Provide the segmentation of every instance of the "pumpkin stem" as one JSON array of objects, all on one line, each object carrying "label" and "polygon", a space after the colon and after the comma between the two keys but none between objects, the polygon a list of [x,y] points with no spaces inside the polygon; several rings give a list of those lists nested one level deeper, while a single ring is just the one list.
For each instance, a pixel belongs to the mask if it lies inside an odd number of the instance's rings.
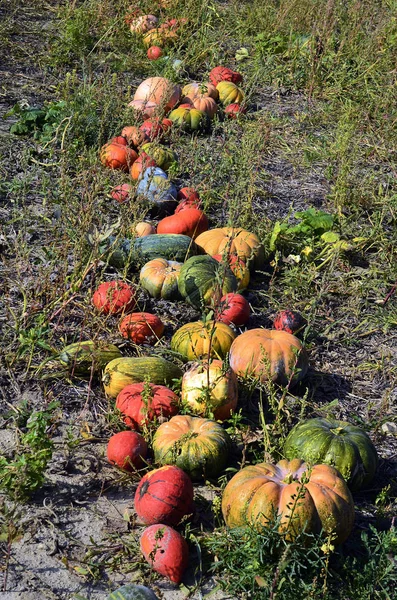
[{"label": "pumpkin stem", "polygon": [[283,480],[283,482],[287,484],[291,484],[292,482],[297,480],[296,477],[294,477],[293,473],[288,473],[288,474]]},{"label": "pumpkin stem", "polygon": [[344,431],[344,427],[338,427],[330,430],[333,434],[337,435],[341,435]]}]

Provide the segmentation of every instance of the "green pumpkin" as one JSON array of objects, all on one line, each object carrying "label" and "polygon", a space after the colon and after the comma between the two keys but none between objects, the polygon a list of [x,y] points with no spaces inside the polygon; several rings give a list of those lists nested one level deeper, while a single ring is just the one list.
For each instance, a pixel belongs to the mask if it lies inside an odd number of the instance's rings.
[{"label": "green pumpkin", "polygon": [[284,453],[286,458],[291,459],[298,457],[311,464],[324,463],[335,467],[342,475],[351,490],[357,490],[369,484],[373,478],[377,467],[378,459],[376,450],[369,437],[362,429],[347,422],[322,418],[315,418],[297,424],[289,433],[284,446]]},{"label": "green pumpkin", "polygon": [[182,263],[171,261],[162,258],[158,258],[150,261],[143,266],[140,273],[140,284],[149,294],[152,298],[159,298],[167,300],[175,300],[180,299],[178,287],[178,279]]},{"label": "green pumpkin", "polygon": [[175,352],[179,353],[190,361],[209,357],[223,360],[226,356],[236,336],[232,329],[227,325],[221,322],[211,321],[198,321],[187,323],[176,331],[171,340],[171,349]]},{"label": "green pumpkin", "polygon": [[237,291],[238,283],[236,278],[228,266],[224,263],[220,263],[215,259],[208,255],[192,257],[186,261],[181,269],[178,284],[179,290],[182,296],[193,306],[197,308],[202,308],[212,302],[215,308],[219,304],[221,297],[230,292]]},{"label": "green pumpkin", "polygon": [[146,587],[141,585],[128,584],[118,588],[107,597],[107,600],[158,600],[158,598],[153,591]]},{"label": "green pumpkin", "polygon": [[201,252],[201,251],[190,237],[180,234],[155,234],[135,239],[134,245],[134,251],[136,259],[140,262],[144,264],[151,260],[158,258],[180,262],[184,262],[188,258]]},{"label": "green pumpkin", "polygon": [[155,460],[159,465],[175,465],[184,470],[194,480],[217,477],[226,465],[228,459],[231,443],[230,437],[221,425],[212,420],[184,415],[177,415],[161,425],[157,430],[153,439],[153,448]]},{"label": "green pumpkin", "polygon": [[177,156],[173,150],[154,142],[150,142],[145,144],[141,147],[141,151],[145,152],[149,156],[156,161],[157,165],[162,169],[166,171],[173,165],[177,163]]},{"label": "green pumpkin", "polygon": [[74,343],[67,346],[62,349],[59,355],[59,361],[61,365],[66,367],[73,373],[77,375],[90,375],[92,371],[97,372],[101,371],[111,360],[122,357],[120,350],[115,345],[106,343],[101,341],[84,340],[79,342]]},{"label": "green pumpkin", "polygon": [[177,126],[188,132],[206,129],[208,127],[209,119],[207,114],[197,109],[188,107],[181,106],[172,111],[167,117]]}]

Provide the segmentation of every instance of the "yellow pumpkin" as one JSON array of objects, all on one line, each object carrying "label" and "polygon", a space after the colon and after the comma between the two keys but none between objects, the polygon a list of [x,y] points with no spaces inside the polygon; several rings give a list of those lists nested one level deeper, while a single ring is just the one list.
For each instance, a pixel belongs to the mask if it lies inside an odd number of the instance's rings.
[{"label": "yellow pumpkin", "polygon": [[216,87],[219,94],[219,99],[223,106],[228,106],[229,104],[236,103],[240,104],[244,98],[244,94],[242,90],[235,84],[231,82],[227,81],[221,81]]},{"label": "yellow pumpkin", "polygon": [[205,322],[201,321],[187,323],[175,332],[171,340],[171,349],[181,354],[191,361],[203,358],[214,358],[223,359],[227,354],[236,336],[232,329],[227,325],[221,322],[209,321]]}]

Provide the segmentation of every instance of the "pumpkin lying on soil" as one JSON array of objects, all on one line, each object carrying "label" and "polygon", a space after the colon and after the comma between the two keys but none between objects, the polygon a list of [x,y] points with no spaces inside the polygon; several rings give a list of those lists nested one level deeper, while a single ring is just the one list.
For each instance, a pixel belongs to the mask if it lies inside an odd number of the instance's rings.
[{"label": "pumpkin lying on soil", "polygon": [[143,289],[147,291],[152,298],[161,298],[167,300],[176,300],[180,299],[180,295],[178,287],[178,281],[182,263],[174,261],[169,261],[163,258],[157,258],[146,263],[142,268],[140,274],[140,283]]},{"label": "pumpkin lying on soil", "polygon": [[142,312],[138,312],[132,314],[126,315],[119,324],[119,330],[123,337],[137,344],[145,344],[143,343],[154,345],[164,333],[164,324],[157,316],[150,313]]},{"label": "pumpkin lying on soil", "polygon": [[295,334],[302,330],[307,324],[307,322],[304,318],[299,312],[290,310],[283,310],[276,314],[273,325],[276,330],[282,330],[292,334]]},{"label": "pumpkin lying on soil", "polygon": [[241,228],[224,227],[210,230],[201,234],[196,240],[197,245],[205,252],[211,256],[219,254],[224,255],[231,255],[235,254],[243,260],[251,270],[263,268],[265,260],[264,248],[258,237],[253,233]]},{"label": "pumpkin lying on soil", "polygon": [[100,284],[94,293],[92,298],[92,302],[96,309],[102,313],[107,314],[116,314],[125,313],[135,308],[136,304],[136,297],[134,288],[123,281],[115,280],[114,281],[106,282]]},{"label": "pumpkin lying on soil", "polygon": [[311,467],[298,458],[291,461],[282,460],[276,464],[264,463],[245,467],[231,479],[224,490],[222,500],[222,512],[227,525],[232,528],[251,525],[259,529],[273,524],[276,517],[280,518],[279,531],[290,541],[303,533],[320,533],[322,529],[327,534],[334,534],[333,543],[339,544],[346,540],[352,529],[354,521],[354,503],[347,484],[337,470],[327,465],[315,465]]},{"label": "pumpkin lying on soil", "polygon": [[175,583],[179,584],[182,578],[184,572],[188,564],[188,558],[189,550],[186,540],[176,531],[170,527],[164,524],[155,524],[145,529],[140,539],[140,546],[142,554],[153,570],[166,577]]},{"label": "pumpkin lying on soil", "polygon": [[165,386],[161,385],[157,385],[147,382],[128,384],[118,395],[116,401],[116,407],[123,415],[125,424],[134,429],[139,430],[144,426],[155,420],[163,420],[172,417],[178,413],[179,403],[179,398],[172,390]]},{"label": "pumpkin lying on soil", "polygon": [[181,95],[181,88],[169,80],[163,77],[150,77],[142,82],[137,89],[134,96],[134,100],[146,102],[153,102],[160,106],[165,111],[170,110],[179,102]]},{"label": "pumpkin lying on soil", "polygon": [[226,324],[214,321],[199,321],[195,322],[190,322],[184,325],[175,332],[171,340],[171,349],[191,361],[204,358],[224,359],[229,351],[236,336],[232,329]]},{"label": "pumpkin lying on soil", "polygon": [[250,316],[250,306],[248,302],[241,294],[229,293],[222,297],[219,306],[215,312],[215,319],[228,325],[233,324],[237,326],[241,326],[246,324]]},{"label": "pumpkin lying on soil", "polygon": [[199,235],[208,229],[208,220],[206,214],[197,208],[191,207],[163,219],[158,223],[157,230],[159,234],[165,234],[169,233],[186,235],[194,239]]},{"label": "pumpkin lying on soil", "polygon": [[122,431],[110,437],[107,447],[107,457],[109,462],[116,465],[120,468],[127,471],[132,471],[135,469],[143,467],[147,455],[148,447],[146,442],[142,435],[134,431]]},{"label": "pumpkin lying on soil", "polygon": [[68,345],[61,350],[59,354],[59,361],[63,367],[67,367],[71,375],[89,376],[93,373],[101,371],[108,362],[121,357],[121,353],[117,346],[100,341],[86,340],[82,340]]},{"label": "pumpkin lying on soil", "polygon": [[144,586],[140,585],[131,584],[127,584],[118,588],[108,596],[106,600],[159,600],[152,590]]},{"label": "pumpkin lying on soil", "polygon": [[[182,296],[193,306],[197,308],[202,308],[207,305],[211,304],[215,307],[219,302],[221,297],[230,292],[236,291],[237,287],[237,280],[228,266],[215,260],[209,255],[190,257],[182,266],[178,282],[179,290]],[[181,216],[186,211],[182,211]]]}]

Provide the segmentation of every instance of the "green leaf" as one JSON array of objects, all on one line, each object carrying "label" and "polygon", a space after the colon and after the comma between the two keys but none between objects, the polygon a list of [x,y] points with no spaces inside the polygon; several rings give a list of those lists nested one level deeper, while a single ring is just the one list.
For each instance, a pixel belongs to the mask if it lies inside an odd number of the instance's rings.
[{"label": "green leaf", "polygon": [[340,237],[336,232],[328,231],[321,235],[321,239],[327,243],[333,244],[339,241]]}]

